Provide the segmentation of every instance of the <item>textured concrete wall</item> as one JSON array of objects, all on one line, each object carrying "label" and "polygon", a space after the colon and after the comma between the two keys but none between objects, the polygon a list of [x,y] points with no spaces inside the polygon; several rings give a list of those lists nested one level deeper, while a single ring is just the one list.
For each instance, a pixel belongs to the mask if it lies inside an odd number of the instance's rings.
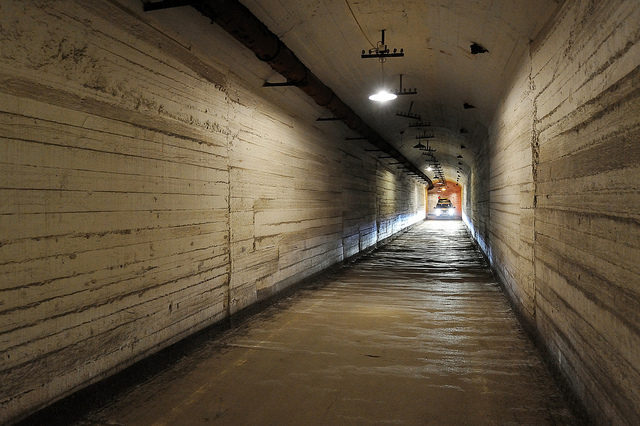
[{"label": "textured concrete wall", "polygon": [[533,265],[534,253],[533,248],[534,184],[532,174],[532,133],[534,116],[529,67],[524,65],[515,76],[513,84],[509,87],[496,115],[496,119],[490,131],[488,149],[491,165],[488,178],[489,208],[489,220],[487,230],[487,236],[494,265],[499,272],[512,296],[529,318],[534,315],[534,288]]},{"label": "textured concrete wall", "polygon": [[[0,230],[0,422],[13,418],[101,378],[300,279],[359,252],[424,217],[424,187],[379,163],[363,143],[344,142],[345,129],[335,124],[314,124],[323,111],[293,89],[280,96],[253,89],[225,67],[196,51],[134,13],[109,2],[24,2],[15,0],[0,4]],[[221,56],[239,58],[247,68],[264,66],[222,34],[211,42]]]},{"label": "textured concrete wall", "polygon": [[472,235],[482,249],[489,255],[492,248],[488,245],[489,239],[488,226],[489,228],[489,184],[490,160],[487,154],[486,144],[486,138],[477,142],[485,147],[476,153],[475,158],[469,173],[469,183],[465,187],[462,194],[463,198],[463,213],[462,218],[467,225]]},{"label": "textured concrete wall", "polygon": [[[477,204],[471,225],[524,317],[538,332],[552,357],[594,418],[604,424],[640,424],[640,412],[640,257],[640,42],[640,4],[636,1],[609,0],[605,1],[567,1],[552,22],[534,42],[506,92],[491,129],[487,145],[489,170],[488,190],[489,212],[483,212]],[[472,189],[472,205],[482,199],[483,191],[477,183]]]}]

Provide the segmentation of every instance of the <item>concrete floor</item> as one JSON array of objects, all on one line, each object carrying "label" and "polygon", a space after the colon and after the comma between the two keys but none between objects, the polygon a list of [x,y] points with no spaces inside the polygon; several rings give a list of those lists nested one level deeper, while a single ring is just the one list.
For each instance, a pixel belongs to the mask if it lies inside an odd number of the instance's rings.
[{"label": "concrete floor", "polygon": [[353,265],[318,280],[212,340],[206,341],[184,358],[116,396],[81,419],[79,424],[170,425],[225,424],[267,425],[352,424],[578,424],[564,398],[547,371],[536,350],[519,325],[503,294],[459,221],[427,221]]}]

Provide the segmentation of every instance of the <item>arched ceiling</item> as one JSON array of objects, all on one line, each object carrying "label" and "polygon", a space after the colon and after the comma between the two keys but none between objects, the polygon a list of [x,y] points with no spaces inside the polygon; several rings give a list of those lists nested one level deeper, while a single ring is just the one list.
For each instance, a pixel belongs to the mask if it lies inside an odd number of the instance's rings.
[{"label": "arched ceiling", "polygon": [[[426,170],[426,159],[419,150],[412,148],[417,142],[415,138],[420,129],[407,127],[413,120],[396,116],[397,111],[408,112],[412,101],[411,112],[418,113],[423,121],[430,122],[433,127],[427,130],[435,136],[430,145],[436,149],[435,156],[444,167],[447,179],[455,180],[460,161],[463,169],[468,172],[474,146],[484,137],[504,90],[504,85],[526,51],[529,43],[556,11],[561,0],[242,0],[243,4],[288,46],[300,60],[362,118],[420,168]],[[389,58],[384,64],[385,85],[393,91],[399,87],[399,75],[403,74],[403,87],[417,88],[418,95],[401,96],[386,104],[376,104],[367,97],[381,85],[381,65],[376,59],[361,59],[361,49],[370,49],[381,37],[380,29],[386,29],[386,44],[391,48],[404,48],[405,57]],[[475,41],[490,52],[471,55],[470,46]],[[476,107],[468,109],[462,107],[466,102]]]}]

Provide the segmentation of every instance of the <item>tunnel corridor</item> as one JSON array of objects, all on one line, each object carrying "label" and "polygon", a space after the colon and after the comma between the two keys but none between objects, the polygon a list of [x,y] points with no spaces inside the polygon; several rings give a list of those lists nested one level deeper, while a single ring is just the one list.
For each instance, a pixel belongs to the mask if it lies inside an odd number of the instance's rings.
[{"label": "tunnel corridor", "polygon": [[82,417],[75,419],[82,398],[23,422],[61,424],[98,425],[294,424],[423,424],[446,425],[475,424],[557,425],[580,424],[540,358],[539,354],[517,320],[499,286],[461,221],[425,221],[377,250],[351,264],[312,280],[299,290],[221,334],[207,338],[160,371],[109,396]]},{"label": "tunnel corridor", "polygon": [[[640,2],[636,0],[69,0],[43,1],[1,0],[0,5],[0,424],[47,420],[133,424],[217,421],[221,423],[344,423],[568,424],[640,425]],[[71,408],[68,418],[55,411],[59,403]],[[221,328],[242,321],[237,329],[219,333]]]}]

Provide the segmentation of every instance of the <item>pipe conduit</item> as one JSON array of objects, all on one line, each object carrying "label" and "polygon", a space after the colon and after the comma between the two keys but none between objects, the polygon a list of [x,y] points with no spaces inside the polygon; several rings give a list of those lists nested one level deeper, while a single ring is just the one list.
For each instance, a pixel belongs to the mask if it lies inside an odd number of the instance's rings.
[{"label": "pipe conduit", "polygon": [[236,0],[205,0],[191,2],[191,5],[221,27],[248,48],[252,50],[260,60],[268,63],[272,68],[298,87],[313,99],[319,105],[327,108],[337,117],[341,119],[348,127],[358,133],[379,149],[387,153],[406,167],[408,171],[424,181],[429,189],[433,189],[433,182],[428,177],[393,146],[367,124],[328,87],[304,65],[288,47],[243,5]]}]

